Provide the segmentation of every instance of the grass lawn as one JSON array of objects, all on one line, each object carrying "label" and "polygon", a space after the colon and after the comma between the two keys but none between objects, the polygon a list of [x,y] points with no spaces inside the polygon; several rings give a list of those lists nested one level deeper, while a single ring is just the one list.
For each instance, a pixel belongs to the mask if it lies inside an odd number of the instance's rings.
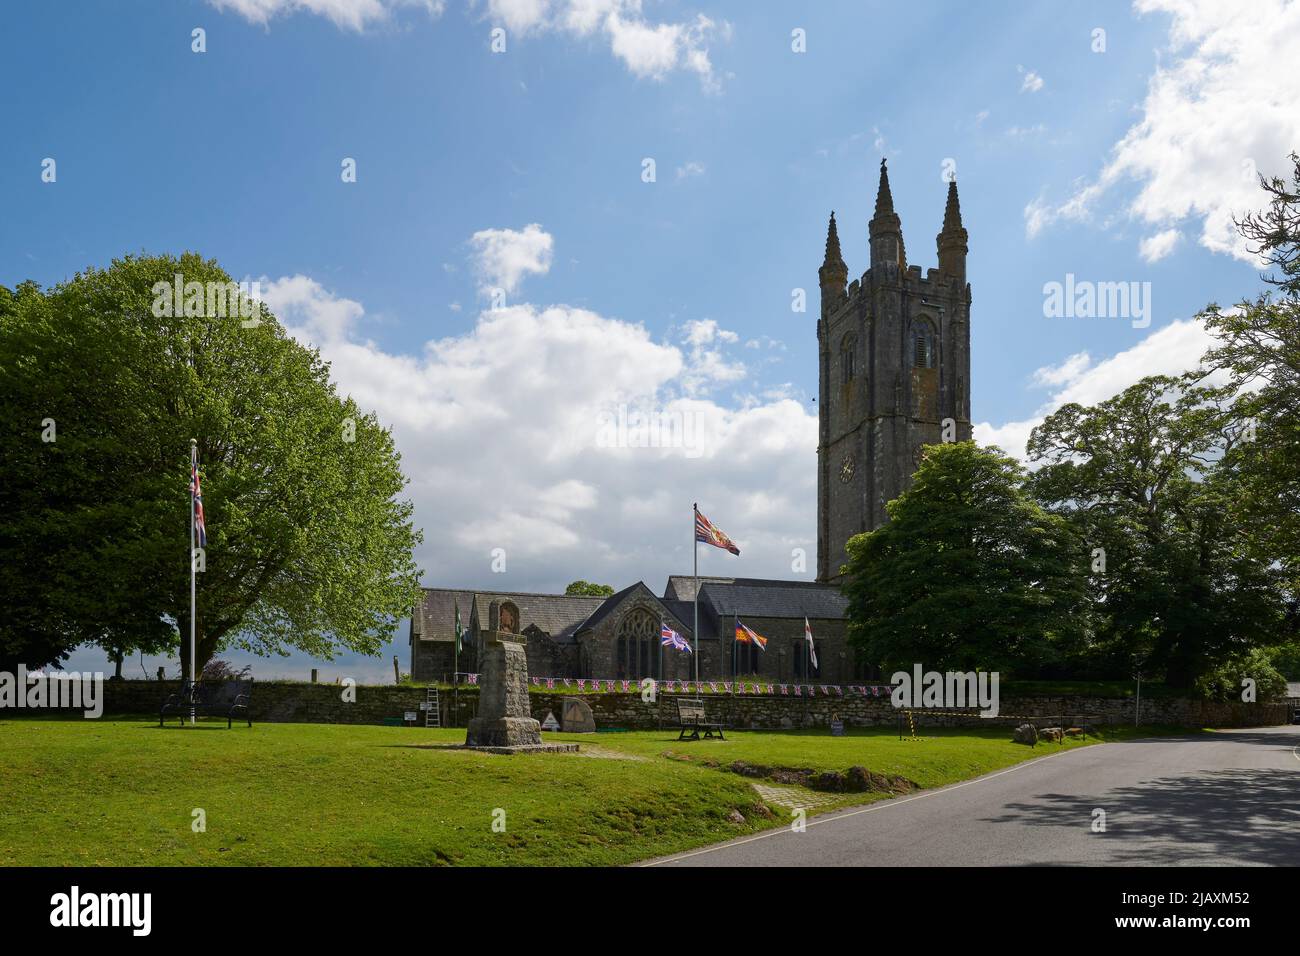
[{"label": "grass lawn", "polygon": [[[447,749],[443,745],[463,742],[464,730],[309,724],[265,724],[227,729],[218,722],[161,729],[150,719],[21,719],[0,720],[0,865],[503,865],[609,865],[680,851],[790,822],[789,808],[765,804],[748,779],[702,763],[744,761],[778,766],[841,770],[857,764],[928,787],[943,785],[1058,750],[1056,743],[1029,748],[1009,742],[1009,729],[937,732],[901,743],[890,729],[851,731],[841,739],[822,732],[730,732],[724,741],[677,742],[675,731],[584,735],[547,734],[547,740],[580,742],[589,755],[498,756]],[[880,794],[818,794],[821,809],[868,802]],[[206,811],[206,833],[191,831],[194,809]],[[505,810],[505,833],[492,830],[496,810]],[[667,759],[664,752],[691,756],[691,761]]]}]

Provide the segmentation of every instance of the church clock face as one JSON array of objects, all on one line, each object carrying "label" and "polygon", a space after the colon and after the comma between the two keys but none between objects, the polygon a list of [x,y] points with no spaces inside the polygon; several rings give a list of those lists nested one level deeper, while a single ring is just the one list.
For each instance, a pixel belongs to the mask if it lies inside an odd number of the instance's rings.
[{"label": "church clock face", "polygon": [[851,455],[845,455],[842,461],[840,469],[840,478],[841,482],[846,483],[850,482],[854,475],[854,463]]}]

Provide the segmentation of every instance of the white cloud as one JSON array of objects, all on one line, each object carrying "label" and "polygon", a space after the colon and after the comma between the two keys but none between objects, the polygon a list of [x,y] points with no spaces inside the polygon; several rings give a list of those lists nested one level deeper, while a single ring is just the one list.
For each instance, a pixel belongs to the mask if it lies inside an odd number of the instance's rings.
[{"label": "white cloud", "polygon": [[686,394],[695,395],[705,392],[719,385],[742,381],[749,371],[743,362],[727,359],[722,350],[722,346],[733,345],[739,341],[739,334],[720,328],[714,319],[686,321],[681,328],[681,340],[690,347],[686,367],[681,378],[681,387]]},{"label": "white cloud", "polygon": [[706,170],[704,164],[696,161],[690,161],[676,168],[676,178],[679,180],[703,175]]},{"label": "white cloud", "polygon": [[[716,92],[721,88],[709,52],[713,39],[730,40],[731,26],[725,21],[716,21],[702,14],[676,22],[651,22],[643,13],[642,0],[485,0],[482,17],[518,37],[557,32],[580,38],[599,37],[634,76],[661,81],[676,70],[696,74],[706,92]],[[424,8],[435,18],[445,10],[445,0],[207,0],[218,10],[231,10],[253,23],[266,26],[274,18],[301,12],[325,16],[340,28],[361,32],[371,26],[388,20],[396,8],[411,6]]]},{"label": "white cloud", "polygon": [[[525,590],[562,587],[576,577],[622,586],[642,578],[658,589],[665,575],[691,568],[689,509],[693,500],[740,543],[742,558],[701,556],[705,571],[789,578],[791,547],[815,553],[817,418],[778,386],[768,398],[749,397],[730,407],[708,397],[706,388],[745,372],[722,353],[739,339],[709,318],[683,324],[677,331],[681,344],[655,341],[644,327],[576,308],[522,304],[480,313],[471,330],[427,342],[416,354],[389,351],[364,338],[365,309],[302,275],[262,281],[266,301],[299,340],[319,346],[340,389],[392,427],[425,543],[418,556],[428,583]],[[601,441],[601,425],[620,409],[652,410],[690,425],[682,440],[667,448]],[[505,548],[507,574],[492,574],[490,551]]]},{"label": "white cloud", "polygon": [[1037,369],[1030,378],[1033,385],[1052,387],[1056,390],[1031,418],[996,425],[985,421],[974,425],[974,437],[981,443],[997,444],[1010,454],[1024,460],[1026,445],[1031,431],[1051,413],[1068,403],[1092,405],[1112,397],[1143,378],[1152,375],[1178,375],[1196,367],[1201,357],[1214,341],[1199,320],[1187,319],[1174,322],[1157,330],[1132,347],[1094,364],[1087,352],[1071,355],[1058,364]]},{"label": "white cloud", "polygon": [[1041,76],[1032,70],[1027,70],[1022,66],[1018,65],[1016,70],[1023,75],[1021,88],[1021,92],[1035,93],[1039,91],[1044,87],[1045,83]]},{"label": "white cloud", "polygon": [[542,275],[548,272],[552,262],[554,246],[553,237],[535,222],[518,231],[510,229],[488,229],[477,232],[470,238],[474,250],[474,268],[480,280],[480,290],[486,293],[499,288],[510,294],[515,293],[525,275]]},{"label": "white cloud", "polygon": [[1181,236],[1177,228],[1170,228],[1144,238],[1139,245],[1139,252],[1144,261],[1148,263],[1155,263],[1168,256],[1175,248]]},{"label": "white cloud", "polygon": [[1254,263],[1255,258],[1233,224],[1233,219],[1264,204],[1255,171],[1278,175],[1290,169],[1286,156],[1300,140],[1300,69],[1300,3],[1289,0],[1254,0],[1247,4],[1223,3],[1218,0],[1136,0],[1134,7],[1139,14],[1162,13],[1171,15],[1168,60],[1150,77],[1139,120],[1114,147],[1099,175],[1062,204],[1032,203],[1025,209],[1026,231],[1031,237],[1055,219],[1089,220],[1102,198],[1124,181],[1139,184],[1136,194],[1123,201],[1123,213],[1165,233],[1187,220],[1199,222],[1199,242],[1204,248]]},{"label": "white cloud", "polygon": [[523,35],[539,27],[545,22],[550,11],[550,0],[488,0],[487,10],[489,18],[495,23],[502,25],[512,33]]},{"label": "white cloud", "polygon": [[301,12],[324,16],[340,28],[361,31],[370,25],[387,20],[395,9],[402,7],[421,7],[434,17],[440,16],[445,8],[445,0],[207,0],[215,9],[233,11],[253,23],[265,26],[273,19]]},{"label": "white cloud", "polygon": [[262,300],[285,325],[299,329],[303,335],[319,341],[335,341],[345,338],[364,313],[364,308],[356,301],[335,296],[313,279],[300,274],[273,280],[264,277],[260,280]]}]

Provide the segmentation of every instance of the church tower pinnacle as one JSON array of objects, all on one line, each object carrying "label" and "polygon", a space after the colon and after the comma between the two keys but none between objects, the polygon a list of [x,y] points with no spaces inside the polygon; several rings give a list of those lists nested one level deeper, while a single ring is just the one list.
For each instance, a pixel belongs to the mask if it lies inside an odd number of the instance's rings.
[{"label": "church tower pinnacle", "polygon": [[902,272],[907,268],[900,218],[894,210],[893,199],[889,181],[886,160],[881,158],[880,175],[874,215],[869,223],[871,262],[873,269],[878,264],[895,263]]},{"label": "church tower pinnacle", "polygon": [[819,270],[820,285],[824,300],[842,298],[847,281],[848,272],[842,256],[834,212],[831,211],[823,263]]},{"label": "church tower pinnacle", "polygon": [[962,224],[957,185],[955,178],[949,181],[947,199],[942,229],[937,238],[939,270],[957,279],[963,286],[966,280],[967,232]]}]

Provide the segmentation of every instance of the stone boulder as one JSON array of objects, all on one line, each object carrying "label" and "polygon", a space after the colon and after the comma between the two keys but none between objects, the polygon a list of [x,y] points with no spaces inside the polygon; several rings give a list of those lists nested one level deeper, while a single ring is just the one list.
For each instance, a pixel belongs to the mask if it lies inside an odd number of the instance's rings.
[{"label": "stone boulder", "polygon": [[564,733],[596,733],[596,726],[591,708],[584,700],[577,698],[566,698],[563,702],[561,724]]},{"label": "stone boulder", "polygon": [[1015,728],[1013,735],[1013,741],[1032,745],[1036,744],[1038,739],[1038,732],[1032,724],[1026,723]]}]

